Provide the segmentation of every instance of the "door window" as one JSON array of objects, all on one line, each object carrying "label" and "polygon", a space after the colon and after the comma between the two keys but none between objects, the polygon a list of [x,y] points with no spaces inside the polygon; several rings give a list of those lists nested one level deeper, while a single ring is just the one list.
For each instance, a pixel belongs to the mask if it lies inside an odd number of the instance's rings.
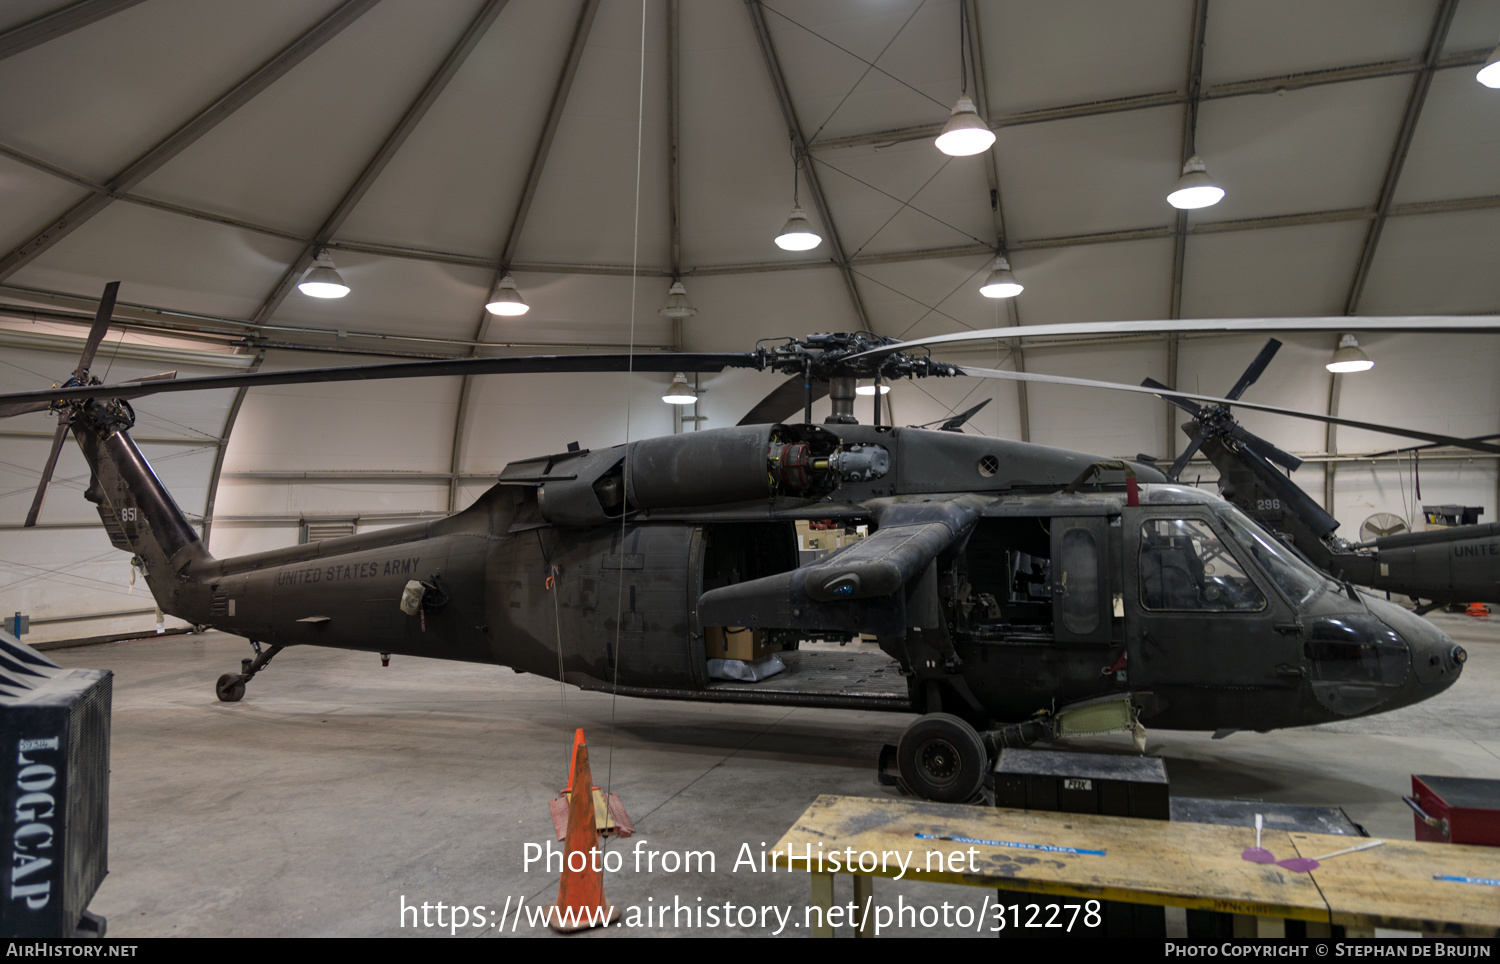
[{"label": "door window", "polygon": [[1266,608],[1265,596],[1207,523],[1197,519],[1151,519],[1142,525],[1139,563],[1141,602],[1146,609],[1160,611],[1222,612],[1257,612]]}]

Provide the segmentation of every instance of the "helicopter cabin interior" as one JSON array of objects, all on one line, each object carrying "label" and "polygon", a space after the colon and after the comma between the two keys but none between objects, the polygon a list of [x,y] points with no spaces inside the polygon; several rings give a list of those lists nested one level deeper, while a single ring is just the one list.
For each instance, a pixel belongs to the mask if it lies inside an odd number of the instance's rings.
[{"label": "helicopter cabin interior", "polygon": [[[955,644],[976,646],[1048,646],[1060,643],[1088,643],[1105,646],[1124,640],[1120,516],[1102,514],[1110,507],[1100,503],[1083,508],[1076,505],[1043,508],[1044,514],[1010,514],[979,519],[960,553],[940,561],[939,592],[946,623]],[[766,692],[878,697],[882,703],[898,692],[904,700],[906,688],[899,666],[868,637],[800,639],[792,631],[753,631],[740,627],[703,627],[703,659],[730,658],[730,646],[737,636],[741,654],[752,653],[755,659],[774,652],[787,669],[758,681],[712,679],[711,689],[741,693]],[[699,593],[784,572],[797,566],[799,542],[790,523],[713,523],[702,528]],[[803,564],[827,565],[847,546]],[[1196,557],[1180,538],[1177,557]],[[842,524],[853,535],[857,519]]]}]

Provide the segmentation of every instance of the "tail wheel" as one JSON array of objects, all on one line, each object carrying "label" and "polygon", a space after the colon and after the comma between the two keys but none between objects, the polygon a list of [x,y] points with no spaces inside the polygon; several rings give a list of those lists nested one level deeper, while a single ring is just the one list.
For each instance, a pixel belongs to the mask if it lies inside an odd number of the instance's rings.
[{"label": "tail wheel", "polygon": [[900,738],[897,749],[897,763],[899,774],[909,790],[921,797],[941,802],[958,803],[971,799],[983,786],[988,754],[979,734],[969,723],[953,715],[937,713],[923,716],[909,726]]},{"label": "tail wheel", "polygon": [[241,700],[245,692],[245,678],[240,674],[224,674],[216,682],[216,694],[219,700],[225,702],[237,702]]}]

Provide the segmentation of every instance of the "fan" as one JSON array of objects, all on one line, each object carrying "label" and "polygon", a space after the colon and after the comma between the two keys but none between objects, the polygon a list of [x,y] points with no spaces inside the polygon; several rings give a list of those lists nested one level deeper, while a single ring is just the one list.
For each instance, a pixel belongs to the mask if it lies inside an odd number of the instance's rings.
[{"label": "fan", "polygon": [[1372,515],[1363,522],[1360,529],[1361,540],[1368,542],[1380,537],[1395,535],[1408,530],[1408,526],[1403,518],[1392,513],[1380,512]]}]

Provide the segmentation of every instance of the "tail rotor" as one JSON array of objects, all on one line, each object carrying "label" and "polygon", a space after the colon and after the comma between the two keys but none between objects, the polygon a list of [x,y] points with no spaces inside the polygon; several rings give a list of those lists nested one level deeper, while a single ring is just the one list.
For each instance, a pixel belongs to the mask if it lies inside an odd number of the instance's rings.
[{"label": "tail rotor", "polygon": [[[0,410],[0,418],[53,408],[58,412],[58,423],[36,492],[23,526],[28,528],[36,526],[49,485],[72,421],[72,408],[50,403],[20,403]],[[65,386],[91,384],[89,369],[110,323],[120,283],[112,282],[106,286],[78,364]]]}]

